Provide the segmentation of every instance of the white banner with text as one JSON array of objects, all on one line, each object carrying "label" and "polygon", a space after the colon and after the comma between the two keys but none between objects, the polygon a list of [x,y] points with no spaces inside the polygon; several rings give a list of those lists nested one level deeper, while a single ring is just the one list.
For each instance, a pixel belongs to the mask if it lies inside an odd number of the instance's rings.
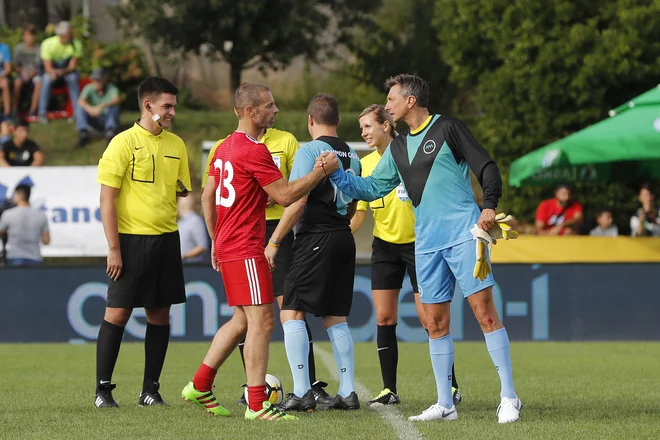
[{"label": "white banner with text", "polygon": [[22,167],[0,168],[0,204],[12,198],[13,192],[17,185],[24,183],[32,187],[30,204],[44,212],[48,219],[51,238],[50,244],[42,247],[42,257],[83,257],[107,255],[107,243],[102,226],[99,203],[100,185],[97,181],[97,166],[73,166],[71,167]]}]

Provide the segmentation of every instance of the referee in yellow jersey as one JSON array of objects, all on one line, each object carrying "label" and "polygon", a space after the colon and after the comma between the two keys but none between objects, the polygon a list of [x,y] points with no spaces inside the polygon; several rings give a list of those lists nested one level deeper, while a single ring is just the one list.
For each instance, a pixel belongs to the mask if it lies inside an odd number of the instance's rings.
[{"label": "referee in yellow jersey", "polygon": [[[258,140],[266,145],[283,176],[287,181],[293,167],[294,157],[299,147],[299,143],[293,134],[273,128],[268,128]],[[272,274],[274,295],[280,308],[282,307],[284,280],[289,270],[293,253],[294,234],[292,230],[279,244],[279,250],[276,257],[276,267]],[[309,341],[309,373],[313,391],[319,404],[331,399],[324,389],[328,384],[316,379],[313,345],[313,340],[309,326],[305,319]],[[271,237],[277,226],[285,209],[269,198],[266,213],[266,238]],[[202,184],[204,188],[215,150],[225,139],[220,139],[209,152]],[[245,339],[243,338],[239,344],[240,353],[244,366],[244,347]],[[246,404],[243,392],[237,403],[244,405]],[[264,246],[268,245],[267,241]]]},{"label": "referee in yellow jersey", "polygon": [[[417,312],[424,327],[424,312],[420,302],[415,269],[415,235],[414,231],[415,219],[413,208],[402,183],[387,196],[369,203],[374,219],[374,235],[371,260],[372,268],[371,280],[373,301],[376,312],[377,330],[377,345],[384,388],[378,396],[367,402],[368,407],[374,404],[390,405],[400,403],[397,388],[398,346],[396,332],[398,317],[398,301],[406,271],[409,275],[413,290]],[[397,134],[390,114],[380,104],[367,107],[361,114],[359,120],[362,136],[370,148],[377,149],[361,159],[363,177],[371,175],[389,145]],[[351,229],[354,233],[360,228],[366,216],[367,203],[361,200],[357,206],[357,210],[351,221]],[[454,390],[454,402],[459,403],[461,398],[452,367],[452,378]]]},{"label": "referee in yellow jersey", "polygon": [[171,126],[177,100],[178,89],[168,80],[158,77],[150,77],[141,84],[138,91],[140,118],[132,127],[114,137],[103,154],[98,167],[98,181],[101,185],[100,206],[103,226],[108,243],[107,271],[109,282],[104,320],[100,328],[97,345],[96,394],[95,407],[115,407],[119,405],[113,400],[111,378],[118,355],[124,330],[134,307],[145,307],[147,322],[145,341],[145,363],[143,387],[138,404],[142,406],[166,405],[159,392],[159,380],[166,354],[170,335],[169,314],[171,304],[185,303],[186,299],[177,223],[177,196],[186,196],[191,187],[186,146],[181,138],[167,131]]}]

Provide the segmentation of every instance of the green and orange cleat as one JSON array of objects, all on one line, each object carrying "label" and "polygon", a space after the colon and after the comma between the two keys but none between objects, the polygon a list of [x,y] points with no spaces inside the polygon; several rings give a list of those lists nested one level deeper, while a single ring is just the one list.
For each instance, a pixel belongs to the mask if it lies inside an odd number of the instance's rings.
[{"label": "green and orange cleat", "polygon": [[257,420],[274,421],[297,420],[297,417],[286,413],[273,404],[268,401],[264,401],[262,410],[254,412],[250,410],[249,405],[246,410],[245,415],[245,420]]},{"label": "green and orange cleat", "polygon": [[214,391],[197,391],[192,381],[186,385],[181,394],[183,399],[190,403],[200,406],[205,409],[205,411],[213,415],[226,417],[230,416],[230,412],[218,402],[213,392]]}]

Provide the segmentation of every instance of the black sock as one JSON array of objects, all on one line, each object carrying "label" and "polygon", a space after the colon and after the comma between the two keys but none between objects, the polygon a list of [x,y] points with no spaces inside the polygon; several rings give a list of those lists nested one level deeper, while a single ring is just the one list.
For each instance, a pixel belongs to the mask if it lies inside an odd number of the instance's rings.
[{"label": "black sock", "polygon": [[101,381],[110,383],[114,368],[117,360],[124,331],[124,328],[111,323],[104,320],[101,324],[97,340],[96,361],[96,387],[101,383]]},{"label": "black sock", "polygon": [[396,324],[384,326],[377,326],[377,344],[383,382],[384,388],[389,388],[393,393],[397,393],[396,381],[397,375],[398,353],[398,346],[396,334]]},{"label": "black sock", "polygon": [[145,342],[145,365],[143,385],[143,391],[152,392],[158,391],[158,384],[167,351],[170,333],[170,325],[155,325],[147,323]]},{"label": "black sock", "polygon": [[239,342],[238,346],[244,370],[245,372],[245,364],[244,351],[245,337]]},{"label": "black sock", "polygon": [[313,347],[313,339],[312,335],[311,330],[307,321],[306,318],[304,319],[308,336],[309,342],[308,368],[309,373],[310,383],[313,385],[316,381],[315,361]]}]

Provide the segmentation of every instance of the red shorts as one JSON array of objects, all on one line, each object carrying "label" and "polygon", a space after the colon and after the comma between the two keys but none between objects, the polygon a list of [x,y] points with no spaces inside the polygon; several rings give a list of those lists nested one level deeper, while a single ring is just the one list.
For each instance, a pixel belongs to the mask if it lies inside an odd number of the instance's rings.
[{"label": "red shorts", "polygon": [[268,262],[263,255],[260,257],[220,263],[221,272],[229,306],[239,306],[269,304],[274,302],[272,279]]}]

